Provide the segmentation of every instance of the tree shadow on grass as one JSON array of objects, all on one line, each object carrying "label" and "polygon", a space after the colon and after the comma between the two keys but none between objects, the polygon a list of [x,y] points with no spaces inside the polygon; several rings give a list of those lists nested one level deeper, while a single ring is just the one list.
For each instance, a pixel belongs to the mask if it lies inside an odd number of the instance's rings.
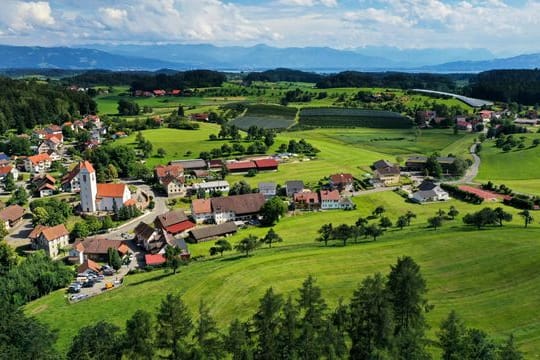
[{"label": "tree shadow on grass", "polygon": [[233,256],[223,257],[225,258],[221,259],[219,260],[223,262],[235,261],[243,259],[246,259],[254,255],[252,252],[250,255],[246,257],[245,254],[241,254]]},{"label": "tree shadow on grass", "polygon": [[150,278],[139,281],[132,283],[130,283],[126,286],[135,286],[147,283],[161,280],[175,274],[171,271],[166,271],[168,272],[163,272],[162,274],[155,277]]}]

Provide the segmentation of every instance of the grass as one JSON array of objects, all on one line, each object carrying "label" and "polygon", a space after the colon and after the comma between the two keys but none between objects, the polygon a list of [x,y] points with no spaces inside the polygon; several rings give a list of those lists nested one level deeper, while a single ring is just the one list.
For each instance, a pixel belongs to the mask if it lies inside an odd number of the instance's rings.
[{"label": "grass", "polygon": [[271,129],[281,129],[288,128],[294,124],[297,111],[296,108],[277,105],[253,104],[255,105],[249,105],[245,114],[233,120],[231,123],[241,129],[246,130],[251,126],[256,126],[260,128]]},{"label": "grass", "polygon": [[[540,228],[536,225],[525,231],[518,219],[502,228],[493,228],[477,231],[463,225],[459,219],[445,223],[442,229],[436,231],[425,228],[425,219],[441,207],[445,209],[453,203],[462,213],[481,207],[452,201],[444,204],[418,205],[406,203],[394,192],[356,198],[358,210],[314,213],[285,219],[274,228],[286,241],[273,248],[257,250],[253,256],[246,258],[233,254],[209,261],[194,262],[176,275],[166,275],[161,270],[127,277],[125,287],[77,304],[67,305],[62,290],[26,305],[26,312],[58,329],[60,338],[57,346],[64,351],[73,336],[80,327],[102,319],[121,325],[140,307],[153,311],[167,292],[181,293],[193,313],[200,299],[205,299],[222,328],[236,316],[246,317],[254,308],[267,287],[272,286],[277,292],[296,295],[296,290],[308,274],[315,275],[328,302],[333,306],[340,297],[350,298],[353,290],[365,276],[378,272],[388,273],[389,267],[399,256],[410,255],[420,264],[429,289],[429,299],[435,307],[427,316],[432,329],[429,334],[433,339],[437,325],[453,308],[472,326],[482,328],[500,339],[513,331],[522,349],[532,356],[540,346],[540,318],[535,310],[540,299],[539,275],[533,270],[540,261],[537,238],[540,234]],[[381,204],[387,206],[389,217],[393,219],[407,209],[411,209],[419,215],[412,226],[402,231],[392,229],[376,242],[353,244],[343,247],[336,243],[326,248],[314,240],[316,230],[323,222],[350,223],[360,215],[368,215],[375,206]],[[250,230],[231,238],[232,243],[249,233],[260,234],[267,230]],[[191,245],[193,253],[198,246],[205,247],[209,244]]]},{"label": "grass", "polygon": [[538,159],[540,156],[540,147],[531,147],[532,139],[540,138],[540,134],[517,134],[513,137],[525,136],[525,142],[526,148],[521,150],[515,148],[508,152],[504,152],[499,148],[495,147],[494,141],[487,141],[482,144],[482,148],[480,155],[482,161],[479,173],[476,179],[479,182],[486,182],[489,180],[499,185],[503,183],[516,191],[540,195],[540,167],[538,167]]}]

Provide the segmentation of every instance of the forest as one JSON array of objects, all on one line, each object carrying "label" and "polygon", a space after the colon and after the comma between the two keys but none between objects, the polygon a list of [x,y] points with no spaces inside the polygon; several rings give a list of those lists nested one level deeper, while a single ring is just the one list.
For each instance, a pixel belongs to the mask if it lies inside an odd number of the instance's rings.
[{"label": "forest", "polygon": [[28,129],[32,129],[37,125],[64,122],[76,116],[97,112],[96,102],[85,93],[70,90],[55,84],[40,82],[36,80],[16,80],[0,77],[0,119],[0,131],[5,132],[9,129],[15,128],[20,133]]},{"label": "forest", "polygon": [[497,70],[489,71],[478,74],[473,83],[468,87],[464,89],[467,95],[478,98],[511,103],[514,102],[524,105],[534,105],[538,104],[540,97],[540,69],[532,70]]}]

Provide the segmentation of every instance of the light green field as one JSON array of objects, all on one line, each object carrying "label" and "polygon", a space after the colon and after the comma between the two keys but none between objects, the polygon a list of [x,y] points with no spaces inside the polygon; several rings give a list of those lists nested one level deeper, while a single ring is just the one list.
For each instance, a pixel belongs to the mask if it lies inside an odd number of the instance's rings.
[{"label": "light green field", "polygon": [[[359,209],[355,211],[314,213],[283,220],[274,228],[286,241],[275,248],[258,250],[249,259],[232,254],[213,260],[193,262],[176,275],[168,275],[161,271],[128,276],[124,287],[74,305],[67,305],[61,290],[27,305],[26,312],[59,329],[59,348],[65,350],[71,338],[80,327],[99,320],[106,320],[121,325],[138,309],[154,310],[167,292],[180,292],[193,312],[201,298],[205,300],[222,328],[237,315],[244,318],[252,312],[266,288],[272,286],[278,292],[296,295],[295,291],[308,274],[314,275],[331,305],[335,305],[339,297],[350,298],[352,292],[362,278],[375,272],[387,273],[398,256],[411,255],[420,265],[429,287],[429,299],[435,307],[427,316],[432,327],[430,337],[434,337],[435,328],[451,309],[457,310],[469,325],[484,329],[499,339],[514,331],[521,348],[531,357],[537,354],[540,347],[540,316],[536,310],[540,299],[539,275],[534,269],[540,261],[539,238],[540,228],[536,225],[525,231],[517,218],[511,225],[479,231],[463,226],[460,219],[449,221],[438,231],[425,228],[425,219],[440,207],[446,209],[452,203],[463,213],[480,207],[455,202],[425,206],[405,203],[393,192],[357,198]],[[360,215],[368,214],[379,204],[387,205],[391,220],[410,207],[419,215],[412,227],[402,231],[392,229],[376,242],[353,244],[343,247],[336,243],[326,249],[322,244],[314,242],[315,231],[323,223],[332,221],[336,224],[344,222],[350,223]],[[250,233],[259,234],[263,231],[246,230],[231,241]],[[195,254],[195,245],[190,247]]]},{"label": "light green field", "polygon": [[[482,161],[476,181],[481,182],[486,182],[490,180],[496,184],[504,184],[516,191],[520,192],[536,194],[540,195],[540,168],[537,163],[540,157],[540,147],[530,147],[532,140],[536,138],[540,138],[540,134],[525,134],[526,139],[525,142],[526,148],[522,150],[515,149],[505,153],[501,149],[494,146],[494,141],[487,141],[483,143],[480,155]],[[517,134],[513,136],[518,138],[523,134]]]}]

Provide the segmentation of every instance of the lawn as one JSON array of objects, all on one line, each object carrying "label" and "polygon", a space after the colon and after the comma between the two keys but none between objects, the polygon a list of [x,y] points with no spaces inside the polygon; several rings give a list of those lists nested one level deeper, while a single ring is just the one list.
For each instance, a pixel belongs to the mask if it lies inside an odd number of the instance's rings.
[{"label": "lawn", "polygon": [[[429,288],[429,298],[435,309],[427,315],[431,326],[430,337],[434,337],[435,328],[451,309],[457,310],[470,326],[482,328],[500,339],[513,331],[522,349],[532,356],[540,349],[540,316],[536,310],[540,297],[537,272],[533,271],[540,261],[540,253],[537,239],[540,234],[540,228],[536,225],[526,230],[521,226],[520,219],[504,227],[477,231],[462,225],[460,219],[449,221],[437,231],[425,228],[425,219],[440,208],[446,209],[451,204],[456,205],[462,214],[480,207],[457,202],[428,205],[406,204],[397,194],[385,193],[356,198],[358,210],[314,213],[285,219],[274,228],[286,241],[273,248],[257,250],[253,256],[246,258],[233,254],[211,260],[194,262],[176,275],[169,275],[161,271],[129,276],[124,287],[78,304],[68,305],[61,290],[27,305],[26,311],[59,330],[59,348],[65,350],[71,338],[80,327],[99,320],[106,320],[122,326],[127,318],[140,308],[153,311],[167,292],[180,292],[188,305],[194,312],[200,299],[204,299],[211,308],[214,316],[222,327],[239,314],[244,318],[253,310],[266,288],[272,286],[278,292],[296,295],[295,291],[308,274],[314,275],[331,305],[335,305],[340,297],[350,298],[352,291],[365,276],[378,272],[388,273],[389,267],[399,256],[410,255],[420,264]],[[376,205],[385,205],[392,220],[410,208],[419,215],[412,226],[402,231],[392,229],[376,242],[353,244],[343,248],[338,242],[327,248],[314,241],[316,229],[324,222],[351,223],[360,215],[369,215]],[[249,233],[262,234],[265,230],[245,230],[230,241],[234,243],[237,239]],[[193,253],[208,244],[191,246]]]},{"label": "lawn", "polygon": [[525,136],[526,138],[525,142],[526,148],[521,150],[515,148],[508,152],[504,152],[499,148],[495,147],[494,141],[487,141],[483,143],[480,155],[482,161],[479,173],[476,179],[479,182],[486,182],[490,180],[499,185],[503,183],[516,191],[540,195],[540,168],[537,161],[540,157],[540,147],[531,147],[532,139],[540,138],[540,134],[518,134],[514,137]]}]

